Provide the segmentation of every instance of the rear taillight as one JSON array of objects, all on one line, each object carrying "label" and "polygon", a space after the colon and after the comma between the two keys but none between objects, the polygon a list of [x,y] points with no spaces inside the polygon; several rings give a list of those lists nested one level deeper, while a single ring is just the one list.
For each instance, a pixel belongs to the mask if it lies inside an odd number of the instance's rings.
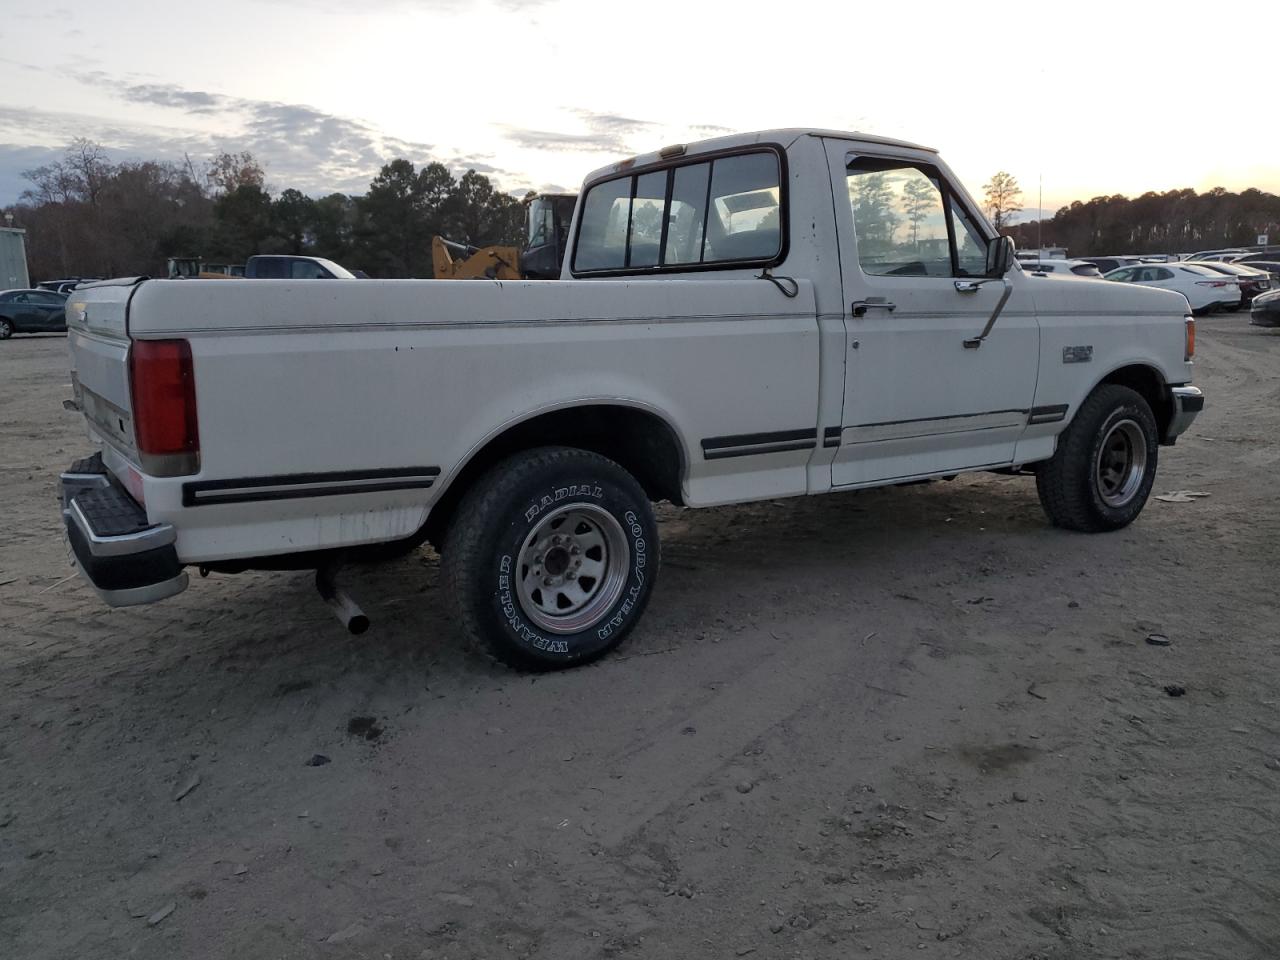
[{"label": "rear taillight", "polygon": [[193,362],[189,343],[185,340],[139,340],[132,343],[129,353],[129,368],[134,432],[140,463],[145,473],[155,476],[178,476],[196,473],[199,469],[199,440]]},{"label": "rear taillight", "polygon": [[1188,362],[1193,359],[1195,352],[1196,329],[1195,320],[1190,316],[1185,316],[1184,360]]},{"label": "rear taillight", "polygon": [[1229,281],[1215,281],[1212,280],[1208,281],[1197,281],[1196,285],[1213,288],[1223,288],[1229,285]]}]

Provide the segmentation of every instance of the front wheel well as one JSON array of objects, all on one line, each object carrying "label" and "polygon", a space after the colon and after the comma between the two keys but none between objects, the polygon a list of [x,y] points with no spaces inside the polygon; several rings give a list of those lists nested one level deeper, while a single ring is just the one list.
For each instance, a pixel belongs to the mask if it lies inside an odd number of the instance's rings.
[{"label": "front wheel well", "polygon": [[1103,378],[1100,384],[1114,384],[1127,387],[1135,391],[1145,399],[1150,407],[1155,418],[1161,441],[1165,439],[1174,414],[1173,403],[1167,384],[1158,370],[1145,364],[1130,364],[1113,371]]},{"label": "front wheel well", "polygon": [[674,431],[660,416],[643,409],[613,404],[595,404],[548,412],[514,424],[490,440],[465,463],[433,506],[419,538],[439,547],[461,499],[478,478],[502,460],[522,451],[545,446],[566,446],[592,451],[613,460],[635,477],[651,501],[668,500],[678,505],[682,504],[683,449]]}]

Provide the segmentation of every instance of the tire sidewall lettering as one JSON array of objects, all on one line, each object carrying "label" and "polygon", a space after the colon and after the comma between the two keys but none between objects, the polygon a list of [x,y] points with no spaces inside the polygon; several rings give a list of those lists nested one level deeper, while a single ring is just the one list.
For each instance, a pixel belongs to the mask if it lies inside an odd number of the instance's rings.
[{"label": "tire sidewall lettering", "polygon": [[[648,581],[649,546],[645,531],[636,510],[630,507],[631,499],[622,492],[594,481],[558,484],[529,499],[499,546],[496,568],[494,601],[503,624],[521,644],[541,653],[569,659],[589,654],[626,625],[634,614],[641,609]],[[592,503],[609,511],[622,525],[630,543],[631,551],[627,586],[617,603],[604,620],[575,635],[548,635],[533,627],[525,616],[516,592],[515,577],[516,556],[519,546],[537,524],[540,516],[548,510],[570,505],[575,502]]]}]

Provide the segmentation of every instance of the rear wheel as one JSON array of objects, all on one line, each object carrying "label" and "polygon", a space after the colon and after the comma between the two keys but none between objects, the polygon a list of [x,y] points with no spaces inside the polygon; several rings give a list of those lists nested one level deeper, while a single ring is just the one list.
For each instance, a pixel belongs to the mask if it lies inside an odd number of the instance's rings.
[{"label": "rear wheel", "polygon": [[1037,472],[1037,488],[1044,511],[1056,526],[1087,532],[1115,530],[1130,524],[1144,508],[1153,484],[1158,460],[1158,430],[1147,400],[1130,388],[1104,383],[1086,399],[1060,438],[1053,458],[1041,464]]},{"label": "rear wheel", "polygon": [[659,560],[658,535],[651,505],[637,481],[614,461],[588,451],[561,447],[546,447],[517,454],[487,472],[461,501],[444,542],[443,569],[449,599],[465,632],[489,654],[516,669],[548,670],[586,663],[614,649],[638,621],[653,589]]},{"label": "rear wheel", "polygon": [[11,321],[6,318],[0,318],[0,340],[7,340],[13,335],[13,327]]}]

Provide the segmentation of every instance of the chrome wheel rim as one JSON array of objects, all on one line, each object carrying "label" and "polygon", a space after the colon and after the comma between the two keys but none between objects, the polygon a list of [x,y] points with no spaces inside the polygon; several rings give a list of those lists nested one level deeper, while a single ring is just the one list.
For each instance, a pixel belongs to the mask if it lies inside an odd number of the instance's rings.
[{"label": "chrome wheel rim", "polygon": [[1147,462],[1147,448],[1144,434],[1139,424],[1131,419],[1124,419],[1113,424],[1105,435],[1099,447],[1095,463],[1095,481],[1098,492],[1103,502],[1112,507],[1122,507],[1132,500],[1142,484]]},{"label": "chrome wheel rim", "polygon": [[539,628],[555,634],[572,634],[590,628],[603,619],[622,593],[630,564],[630,548],[622,525],[607,511],[593,504],[573,504],[548,513],[525,538],[517,559],[518,596],[524,613]]}]

